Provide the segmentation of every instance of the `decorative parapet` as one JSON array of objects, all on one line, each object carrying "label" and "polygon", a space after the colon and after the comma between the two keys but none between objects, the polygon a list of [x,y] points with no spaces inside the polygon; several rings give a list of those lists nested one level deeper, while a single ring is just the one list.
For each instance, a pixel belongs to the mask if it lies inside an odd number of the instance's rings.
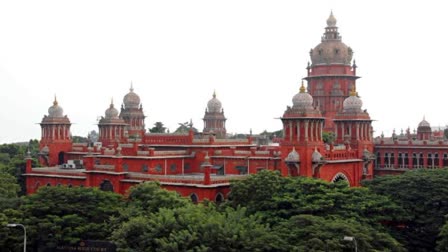
[{"label": "decorative parapet", "polygon": [[251,151],[236,150],[233,152],[237,155],[250,155],[251,153]]},{"label": "decorative parapet", "polygon": [[215,139],[215,142],[218,143],[245,143],[249,144],[251,142],[247,139]]},{"label": "decorative parapet", "polygon": [[104,155],[115,155],[115,150],[113,149],[108,149],[104,150]]},{"label": "decorative parapet", "polygon": [[335,145],[333,148],[334,151],[339,151],[346,150],[346,146],[344,145]]},{"label": "decorative parapet", "polygon": [[115,166],[113,165],[108,165],[104,164],[102,165],[94,165],[94,169],[101,170],[114,170],[115,168]]},{"label": "decorative parapet", "polygon": [[148,151],[137,151],[137,155],[140,156],[148,156],[150,152]]},{"label": "decorative parapet", "polygon": [[88,145],[88,143],[73,143],[72,146],[75,147],[87,147]]},{"label": "decorative parapet", "polygon": [[154,155],[156,156],[160,156],[175,155],[184,155],[188,154],[188,151],[184,150],[180,150],[176,151],[154,151]]},{"label": "decorative parapet", "polygon": [[193,143],[209,143],[209,139],[193,139]]},{"label": "decorative parapet", "polygon": [[84,148],[82,147],[74,147],[76,146],[72,147],[72,151],[79,151],[80,152],[84,150]]}]

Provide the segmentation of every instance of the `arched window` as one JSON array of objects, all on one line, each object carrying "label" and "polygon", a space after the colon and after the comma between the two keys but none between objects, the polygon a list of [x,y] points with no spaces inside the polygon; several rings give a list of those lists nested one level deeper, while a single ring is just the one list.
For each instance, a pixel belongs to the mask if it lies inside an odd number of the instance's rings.
[{"label": "arched window", "polygon": [[190,198],[194,204],[197,204],[198,202],[198,196],[194,193],[193,192],[190,196]]}]

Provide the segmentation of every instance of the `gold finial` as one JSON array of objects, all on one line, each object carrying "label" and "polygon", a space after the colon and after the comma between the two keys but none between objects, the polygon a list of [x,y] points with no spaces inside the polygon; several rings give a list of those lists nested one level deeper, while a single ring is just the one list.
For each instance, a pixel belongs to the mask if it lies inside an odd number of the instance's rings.
[{"label": "gold finial", "polygon": [[213,98],[216,98],[216,90],[214,90],[213,94]]},{"label": "gold finial", "polygon": [[113,98],[112,96],[111,101],[110,108],[113,108],[114,107]]},{"label": "gold finial", "polygon": [[58,100],[57,102],[56,93],[54,96],[54,100],[53,105],[56,106],[58,105]]},{"label": "gold finial", "polygon": [[303,81],[302,81],[300,89],[300,93],[304,93],[305,91],[305,89]]},{"label": "gold finial", "polygon": [[131,83],[130,90],[132,93],[134,89],[133,87],[133,83],[131,79]]},{"label": "gold finial", "polygon": [[350,96],[357,96],[356,88],[355,85],[352,85],[351,91],[350,92]]}]

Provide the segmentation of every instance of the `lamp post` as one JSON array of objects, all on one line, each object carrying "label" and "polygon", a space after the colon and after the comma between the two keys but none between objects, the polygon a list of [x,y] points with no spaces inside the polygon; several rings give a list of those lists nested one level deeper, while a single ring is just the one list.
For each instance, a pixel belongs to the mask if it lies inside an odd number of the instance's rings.
[{"label": "lamp post", "polygon": [[358,250],[357,243],[355,237],[351,236],[344,236],[343,240],[345,241],[349,241],[354,243],[355,247],[355,252],[359,251]]},{"label": "lamp post", "polygon": [[24,247],[23,246],[24,250],[22,251],[26,252],[26,230],[25,226],[21,224],[11,223],[6,225],[8,227],[19,227],[23,228],[24,232],[24,243],[23,241]]}]

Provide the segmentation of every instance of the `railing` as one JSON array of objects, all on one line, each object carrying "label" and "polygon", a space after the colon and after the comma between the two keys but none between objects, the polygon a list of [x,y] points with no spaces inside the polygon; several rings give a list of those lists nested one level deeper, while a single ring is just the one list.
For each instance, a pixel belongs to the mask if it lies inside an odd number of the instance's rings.
[{"label": "railing", "polygon": [[88,145],[88,143],[73,143],[72,146],[73,146],[76,147],[74,146],[79,147],[87,147]]},{"label": "railing", "polygon": [[140,156],[148,156],[149,155],[149,151],[137,151],[137,155]]},{"label": "railing", "polygon": [[209,143],[209,139],[193,139],[193,143]]},{"label": "railing", "polygon": [[115,166],[113,165],[108,165],[105,164],[101,165],[94,165],[94,169],[103,170],[115,170]]},{"label": "railing", "polygon": [[235,154],[242,155],[250,155],[251,153],[251,151],[236,150],[235,149]]},{"label": "railing", "polygon": [[118,145],[122,148],[133,148],[134,145],[132,144],[120,144]]},{"label": "railing", "polygon": [[247,139],[215,139],[215,142],[218,143],[249,143],[249,140]]},{"label": "railing", "polygon": [[184,150],[180,150],[178,151],[154,151],[154,155],[162,156],[169,155],[184,155],[188,154],[188,152]]},{"label": "railing", "polygon": [[82,151],[85,149],[82,147],[72,147],[72,151]]}]

